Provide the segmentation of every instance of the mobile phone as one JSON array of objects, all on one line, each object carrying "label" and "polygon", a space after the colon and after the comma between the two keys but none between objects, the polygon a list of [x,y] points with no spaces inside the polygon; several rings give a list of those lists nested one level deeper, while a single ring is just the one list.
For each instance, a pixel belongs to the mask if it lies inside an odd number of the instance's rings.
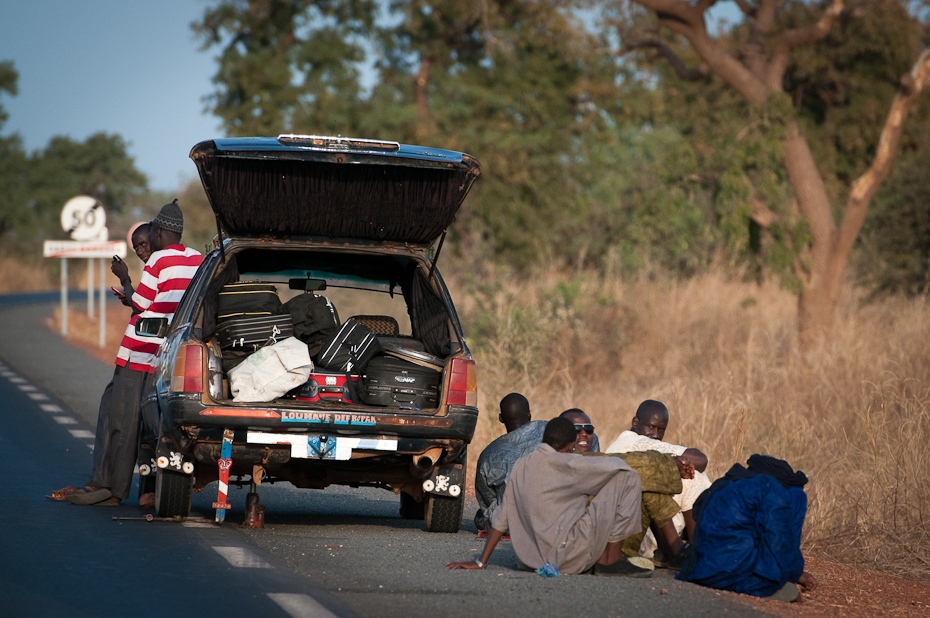
[{"label": "mobile phone", "polygon": [[119,289],[113,286],[111,286],[111,290],[114,291],[112,292],[118,296],[122,296],[123,294],[123,292]]}]

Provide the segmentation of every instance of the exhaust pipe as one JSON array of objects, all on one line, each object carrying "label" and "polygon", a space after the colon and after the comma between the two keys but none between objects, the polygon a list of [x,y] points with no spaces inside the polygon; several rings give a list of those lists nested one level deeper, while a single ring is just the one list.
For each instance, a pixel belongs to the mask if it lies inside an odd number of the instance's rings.
[{"label": "exhaust pipe", "polygon": [[442,455],[443,449],[439,447],[433,447],[424,453],[412,456],[411,471],[414,476],[418,478],[424,478],[430,474],[439,458]]}]

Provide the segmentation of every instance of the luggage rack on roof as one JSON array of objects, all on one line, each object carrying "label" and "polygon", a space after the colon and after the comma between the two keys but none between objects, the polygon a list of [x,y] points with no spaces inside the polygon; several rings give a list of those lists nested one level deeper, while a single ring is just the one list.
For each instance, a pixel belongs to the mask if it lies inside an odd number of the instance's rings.
[{"label": "luggage rack on roof", "polygon": [[322,136],[314,135],[282,134],[277,137],[279,142],[289,145],[340,150],[356,149],[370,151],[379,151],[396,152],[401,148],[398,142],[356,138],[345,138],[341,136]]}]

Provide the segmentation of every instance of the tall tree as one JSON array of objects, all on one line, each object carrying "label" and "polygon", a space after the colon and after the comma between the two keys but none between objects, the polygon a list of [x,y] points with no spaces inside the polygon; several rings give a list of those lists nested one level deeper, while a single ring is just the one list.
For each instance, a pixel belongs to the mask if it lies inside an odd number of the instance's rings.
[{"label": "tall tree", "polygon": [[225,129],[233,135],[270,135],[289,131],[306,133],[343,132],[357,124],[357,110],[363,90],[360,65],[365,59],[365,38],[372,30],[377,6],[373,0],[221,0],[205,11],[203,19],[192,26],[203,42],[203,50],[219,48],[218,69],[213,78],[217,90],[208,98],[209,110],[222,119]]},{"label": "tall tree", "polygon": [[[738,31],[742,36],[738,46],[729,47],[730,38],[707,29],[708,12],[715,4],[715,0],[629,0],[647,11],[653,27],[643,30],[634,11],[616,10],[616,3],[610,3],[623,43],[632,48],[656,49],[668,59],[681,77],[694,79],[712,74],[755,108],[780,125],[781,164],[810,235],[806,254],[795,262],[802,285],[799,297],[799,328],[802,345],[808,348],[832,328],[836,307],[850,253],[862,227],[870,201],[890,171],[908,114],[930,79],[930,48],[914,51],[910,69],[902,75],[885,114],[881,133],[871,153],[871,164],[852,181],[837,221],[826,183],[797,114],[786,94],[786,74],[792,55],[825,39],[841,20],[859,18],[866,10],[882,10],[880,5],[865,4],[847,8],[843,0],[834,0],[822,6],[810,21],[792,26],[779,21],[779,12],[793,3],[776,0],[735,0],[745,22]],[[752,195],[754,219],[763,226],[771,225],[776,216],[758,195]],[[690,67],[674,49],[684,40],[701,64]]]}]

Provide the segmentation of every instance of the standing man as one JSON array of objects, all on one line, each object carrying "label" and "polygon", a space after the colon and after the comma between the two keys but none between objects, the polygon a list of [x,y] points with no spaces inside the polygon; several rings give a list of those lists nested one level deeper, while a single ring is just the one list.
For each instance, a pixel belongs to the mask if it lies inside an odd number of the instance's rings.
[{"label": "standing man", "polygon": [[541,444],[530,454],[519,459],[514,465],[501,503],[494,513],[491,530],[481,556],[474,560],[447,564],[450,569],[483,569],[504,532],[509,529],[517,559],[524,566],[544,574],[580,574],[593,568],[595,574],[606,575],[649,576],[651,571],[636,566],[622,554],[622,541],[641,530],[641,487],[639,475],[620,459],[611,457],[588,457],[573,453],[576,431],[570,420],[556,417],[547,423]]},{"label": "standing man", "polygon": [[[122,259],[114,255],[111,264],[111,271],[119,280],[123,292],[116,294],[123,305],[131,306],[131,298],[134,292],[128,266]],[[144,265],[148,262],[152,252],[150,244],[150,223],[141,223],[134,228],[131,235],[133,250]]]},{"label": "standing man", "polygon": [[504,494],[506,483],[515,462],[521,457],[533,451],[541,442],[547,421],[532,421],[528,400],[521,393],[510,393],[500,401],[499,421],[504,425],[507,432],[490,443],[480,454],[476,469],[475,490],[479,505],[474,521],[480,535],[484,536],[490,528],[490,521]]},{"label": "standing man", "polygon": [[[94,451],[94,466],[90,480],[82,487],[69,486],[52,492],[50,499],[84,505],[115,505],[128,497],[137,456],[141,421],[141,399],[146,378],[154,371],[154,360],[163,339],[136,337],[135,325],[140,317],[167,317],[170,321],[182,296],[203,258],[199,252],[180,244],[183,227],[183,216],[176,199],[163,207],[150,225],[150,247],[154,249],[144,269],[140,282],[131,297],[134,312],[125,331],[116,359],[113,379],[104,390],[99,409]],[[140,497],[140,506],[154,504],[153,494]]]},{"label": "standing man", "polygon": [[[707,458],[701,450],[668,443],[663,441],[669,420],[668,408],[662,403],[654,400],[646,400],[640,404],[631,422],[631,429],[623,432],[606,450],[607,453],[623,453],[653,450],[683,458],[693,465],[695,470],[693,478],[687,478],[682,480],[682,492],[673,497],[679,505],[682,512],[674,516],[673,522],[678,533],[687,539],[693,539],[695,523],[692,514],[693,506],[699,495],[712,484],[706,474]],[[654,535],[646,533],[640,553],[645,557],[652,557],[657,547]]]}]

